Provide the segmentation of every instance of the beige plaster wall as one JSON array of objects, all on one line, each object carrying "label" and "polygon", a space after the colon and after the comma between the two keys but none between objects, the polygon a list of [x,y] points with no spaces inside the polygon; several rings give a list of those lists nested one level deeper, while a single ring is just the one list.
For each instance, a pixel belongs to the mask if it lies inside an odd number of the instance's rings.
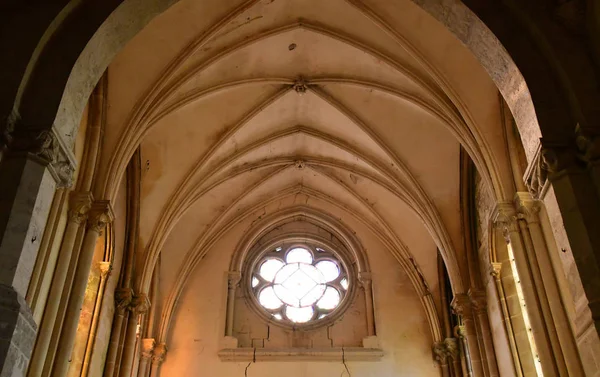
[{"label": "beige plaster wall", "polygon": [[[196,269],[181,297],[173,320],[172,331],[168,339],[169,351],[161,372],[162,377],[177,376],[243,376],[247,363],[221,362],[217,355],[220,340],[224,332],[225,304],[227,287],[226,274],[232,253],[250,220],[246,220],[233,228],[216,243]],[[433,360],[431,349],[432,341],[424,311],[406,275],[384,246],[365,228],[357,225],[354,230],[367,251],[373,275],[376,326],[380,344],[386,354],[379,362],[347,362],[353,377],[430,376],[438,376],[440,372]],[[319,377],[339,376],[344,369],[343,363],[327,362],[264,362],[251,365],[247,376],[279,377],[283,374],[290,377],[312,376]],[[342,342],[336,346],[349,345]],[[342,338],[334,333],[334,337]]]}]

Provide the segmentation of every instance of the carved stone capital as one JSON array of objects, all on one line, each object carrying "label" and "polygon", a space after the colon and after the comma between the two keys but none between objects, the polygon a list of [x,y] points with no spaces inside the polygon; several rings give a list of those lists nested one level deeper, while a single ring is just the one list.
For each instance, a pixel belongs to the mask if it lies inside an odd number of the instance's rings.
[{"label": "carved stone capital", "polygon": [[487,299],[485,291],[469,291],[469,297],[471,301],[471,305],[472,309],[475,314],[482,314],[487,312]]},{"label": "carved stone capital", "polygon": [[447,357],[448,357],[445,344],[442,342],[436,342],[433,347],[433,351],[436,361],[437,361],[441,364],[447,364]]},{"label": "carved stone capital", "polygon": [[69,220],[78,224],[82,224],[87,218],[89,212],[91,208],[93,200],[93,195],[89,192],[72,192],[69,198],[69,207],[68,216]]},{"label": "carved stone capital", "polygon": [[509,242],[509,232],[519,232],[518,222],[517,224],[518,214],[515,209],[513,203],[507,202],[502,202],[496,204],[491,216],[494,224],[497,228],[502,230],[504,236],[507,242]]},{"label": "carved stone capital", "polygon": [[156,342],[154,338],[146,338],[141,340],[141,358],[147,360],[151,360],[153,356],[154,351],[156,344]]},{"label": "carved stone capital", "polygon": [[133,291],[131,288],[119,288],[115,290],[115,300],[117,308],[118,309],[122,311],[126,310],[130,305],[132,301],[134,296]]},{"label": "carved stone capital", "polygon": [[161,365],[165,358],[168,350],[167,344],[163,342],[163,343],[156,344],[153,351],[152,362],[153,364],[158,366]]},{"label": "carved stone capital", "polygon": [[93,203],[89,213],[88,220],[88,226],[90,230],[100,233],[105,229],[106,225],[111,223],[114,219],[114,213],[111,205],[109,201],[105,200],[100,200]]},{"label": "carved stone capital", "polygon": [[112,270],[112,263],[107,261],[101,261],[97,263],[100,271],[101,277],[101,278],[106,279],[110,274]]},{"label": "carved stone capital", "polygon": [[467,318],[472,316],[472,312],[471,301],[469,297],[464,293],[460,293],[455,295],[453,300],[451,304],[453,311],[458,315],[462,316],[463,318],[467,317]]},{"label": "carved stone capital", "polygon": [[598,131],[590,129],[584,129],[578,124],[575,131],[575,142],[577,146],[580,156],[582,160],[588,163],[598,161],[600,158],[600,134]]},{"label": "carved stone capital", "polygon": [[437,361],[441,364],[446,364],[449,359],[458,360],[459,356],[459,351],[458,340],[455,338],[447,338],[442,342],[438,342],[434,344],[433,348],[433,352]]},{"label": "carved stone capital", "polygon": [[151,303],[147,294],[143,293],[142,294],[134,295],[132,300],[129,306],[130,311],[131,311],[136,314],[142,314],[146,312],[147,312],[151,305]]},{"label": "carved stone capital", "polygon": [[358,275],[358,280],[362,287],[366,288],[370,288],[372,284],[372,274],[369,272],[360,272]]},{"label": "carved stone capital", "polygon": [[458,339],[454,338],[445,338],[444,342],[446,349],[447,354],[450,358],[454,360],[459,360],[460,350],[458,342]]},{"label": "carved stone capital", "polygon": [[229,271],[228,274],[228,288],[231,289],[236,289],[239,284],[241,280],[241,273],[238,271]]},{"label": "carved stone capital", "polygon": [[498,278],[502,275],[501,274],[502,263],[494,262],[492,262],[490,268],[490,275],[494,277],[494,278]]},{"label": "carved stone capital", "polygon": [[519,219],[525,220],[529,223],[539,222],[539,212],[542,207],[542,202],[533,198],[528,192],[518,192],[515,194],[514,203],[517,211],[517,215]]},{"label": "carved stone capital", "polygon": [[35,158],[40,162],[46,165],[59,187],[69,187],[72,185],[73,175],[75,168],[75,159],[73,155],[60,139],[57,135],[53,128],[37,127],[27,127],[17,121],[7,128],[3,136],[4,142],[8,147],[9,153],[13,155],[19,155],[26,154]]},{"label": "carved stone capital", "polygon": [[551,178],[570,168],[576,167],[580,168],[586,166],[576,146],[570,145],[562,145],[547,143],[542,139],[541,157],[549,174],[548,177]]}]

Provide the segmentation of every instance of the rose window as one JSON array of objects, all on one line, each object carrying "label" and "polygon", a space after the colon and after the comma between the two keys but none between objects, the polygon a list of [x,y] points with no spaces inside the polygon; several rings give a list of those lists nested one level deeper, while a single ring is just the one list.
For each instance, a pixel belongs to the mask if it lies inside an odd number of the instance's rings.
[{"label": "rose window", "polygon": [[272,251],[264,254],[257,264],[253,272],[251,281],[252,291],[261,307],[277,321],[286,322],[297,325],[321,320],[336,310],[345,297],[349,287],[349,281],[343,265],[335,255],[321,248],[312,248],[304,245],[293,247],[286,251],[279,247]]}]

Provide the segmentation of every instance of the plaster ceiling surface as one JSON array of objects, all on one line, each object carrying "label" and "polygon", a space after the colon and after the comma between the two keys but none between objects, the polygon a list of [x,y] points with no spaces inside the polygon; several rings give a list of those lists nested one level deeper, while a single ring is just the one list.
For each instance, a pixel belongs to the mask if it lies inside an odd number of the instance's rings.
[{"label": "plaster ceiling surface", "polygon": [[[391,253],[407,259],[422,271],[428,287],[437,287],[437,248],[446,256],[453,283],[460,283],[460,269],[465,267],[460,220],[459,175],[460,144],[464,145],[477,165],[490,160],[501,168],[506,164],[496,88],[478,63],[457,40],[412,2],[405,0],[290,0],[286,1],[182,0],[156,19],[128,44],[109,68],[109,108],[101,174],[118,177],[135,146],[141,145],[142,171],[140,242],[151,262],[161,253],[161,290],[165,299],[178,296],[182,277],[229,227],[248,217],[258,219],[272,200],[280,200],[279,209],[300,203],[333,213],[338,218],[361,223],[384,240]],[[500,186],[505,179],[483,169],[483,176]],[[104,191],[110,193],[112,184],[107,177]]]}]

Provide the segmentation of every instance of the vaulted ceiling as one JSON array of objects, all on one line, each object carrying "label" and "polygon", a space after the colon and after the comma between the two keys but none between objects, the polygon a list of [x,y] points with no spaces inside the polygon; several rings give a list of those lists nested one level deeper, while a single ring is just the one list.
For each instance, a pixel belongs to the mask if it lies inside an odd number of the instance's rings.
[{"label": "vaulted ceiling", "polygon": [[460,219],[459,162],[461,143],[475,162],[492,191],[500,197],[508,181],[497,90],[479,64],[454,37],[410,0],[270,0],[266,1],[182,0],[155,20],[128,44],[109,68],[109,108],[101,169],[105,178],[99,191],[115,197],[124,168],[134,149],[140,145],[142,159],[141,248],[147,254],[143,284],[148,284],[153,265],[161,253],[161,288],[165,312],[175,301],[194,267],[217,240],[242,221],[259,219],[269,212],[302,206],[360,226],[382,243],[415,277],[416,290],[424,294],[429,290],[437,301],[437,249],[442,250],[455,289],[461,290],[466,270]]}]

